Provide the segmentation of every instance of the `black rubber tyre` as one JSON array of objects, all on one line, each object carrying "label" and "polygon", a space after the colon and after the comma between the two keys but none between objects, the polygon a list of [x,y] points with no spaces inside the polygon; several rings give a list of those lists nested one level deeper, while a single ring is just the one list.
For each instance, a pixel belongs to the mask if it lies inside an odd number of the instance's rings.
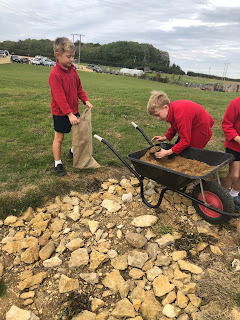
[{"label": "black rubber tyre", "polygon": [[[203,186],[205,198],[207,203],[216,208],[222,211],[230,213],[235,213],[235,206],[231,196],[227,190],[217,183],[209,181],[203,181]],[[224,224],[232,218],[229,216],[220,214],[201,205],[194,201],[192,201],[195,209],[198,214],[205,220],[212,224]],[[193,190],[192,195],[193,198],[203,201],[202,195],[200,187],[200,184],[197,184]]]}]

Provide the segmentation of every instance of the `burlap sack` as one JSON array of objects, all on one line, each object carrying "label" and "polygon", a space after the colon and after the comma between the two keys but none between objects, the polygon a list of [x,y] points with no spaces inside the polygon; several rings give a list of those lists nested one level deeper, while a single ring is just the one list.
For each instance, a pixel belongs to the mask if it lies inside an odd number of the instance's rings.
[{"label": "burlap sack", "polygon": [[92,137],[91,114],[91,109],[87,108],[81,113],[80,120],[78,124],[72,126],[72,134],[73,156],[73,168],[96,168],[101,167],[95,160],[92,156]]}]

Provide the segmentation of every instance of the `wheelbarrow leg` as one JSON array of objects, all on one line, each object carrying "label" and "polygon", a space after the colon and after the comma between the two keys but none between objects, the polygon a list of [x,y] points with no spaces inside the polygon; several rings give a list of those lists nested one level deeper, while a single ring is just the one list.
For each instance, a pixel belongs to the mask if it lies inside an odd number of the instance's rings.
[{"label": "wheelbarrow leg", "polygon": [[171,190],[170,188],[166,188],[162,189],[162,190],[159,197],[158,201],[156,205],[153,205],[147,201],[144,195],[144,188],[143,183],[144,177],[140,177],[143,179],[140,180],[141,196],[143,203],[149,207],[152,208],[156,209],[157,208],[160,206],[163,199],[164,195],[166,191]]}]

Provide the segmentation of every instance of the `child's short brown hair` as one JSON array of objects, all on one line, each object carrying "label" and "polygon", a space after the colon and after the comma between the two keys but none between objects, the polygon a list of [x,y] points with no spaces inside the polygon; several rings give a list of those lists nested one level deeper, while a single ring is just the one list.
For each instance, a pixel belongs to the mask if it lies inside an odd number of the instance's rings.
[{"label": "child's short brown hair", "polygon": [[61,56],[64,52],[69,51],[75,52],[75,47],[74,43],[67,38],[65,37],[57,38],[56,38],[54,42],[53,47],[54,52],[58,52]]},{"label": "child's short brown hair", "polygon": [[162,91],[152,91],[152,94],[148,102],[147,107],[147,111],[150,115],[154,115],[156,107],[158,109],[162,109],[164,105],[170,105],[170,101],[167,95]]}]

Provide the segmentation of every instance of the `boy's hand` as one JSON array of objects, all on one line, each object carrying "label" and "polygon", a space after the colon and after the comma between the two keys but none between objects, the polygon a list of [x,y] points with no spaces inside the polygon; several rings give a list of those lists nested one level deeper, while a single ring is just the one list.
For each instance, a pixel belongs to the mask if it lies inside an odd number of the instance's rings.
[{"label": "boy's hand", "polygon": [[85,102],[85,103],[88,107],[88,108],[92,109],[93,107],[93,105],[88,101]]},{"label": "boy's hand", "polygon": [[159,136],[154,136],[152,139],[152,141],[164,141],[168,139],[164,136],[165,137]]},{"label": "boy's hand", "polygon": [[239,145],[240,143],[240,136],[236,136],[233,140],[235,140]]},{"label": "boy's hand", "polygon": [[154,154],[156,158],[163,158],[174,153],[173,152],[171,149],[167,150],[162,148],[159,152],[157,152]]},{"label": "boy's hand", "polygon": [[72,113],[69,113],[68,115],[70,123],[73,125],[75,125],[79,123],[79,119]]}]

